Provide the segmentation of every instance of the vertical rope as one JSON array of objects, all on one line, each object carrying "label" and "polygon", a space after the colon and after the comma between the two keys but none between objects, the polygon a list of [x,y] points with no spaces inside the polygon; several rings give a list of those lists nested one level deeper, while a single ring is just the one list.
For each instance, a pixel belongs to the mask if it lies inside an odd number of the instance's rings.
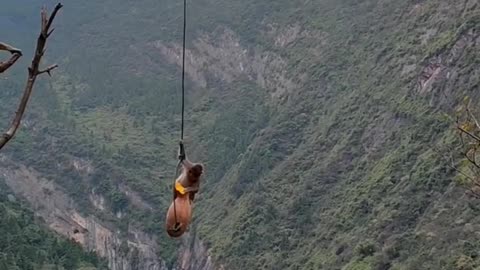
[{"label": "vertical rope", "polygon": [[184,136],[184,121],[185,101],[185,62],[186,54],[185,56],[186,46],[186,36],[187,16],[187,0],[184,0],[184,12],[183,17],[184,15],[183,26],[183,41],[182,62],[182,110],[181,131],[181,139],[183,142]]},{"label": "vertical rope", "polygon": [[[176,179],[174,179],[173,188],[173,205],[175,226],[174,229],[176,231],[180,229],[180,227],[177,219],[176,202],[176,186],[175,188]],[[176,171],[175,175],[179,174],[178,173],[179,168],[181,164],[181,160],[180,159],[176,167]]]},{"label": "vertical rope", "polygon": [[[177,166],[175,175],[177,175],[180,167],[181,163],[185,157],[183,142],[184,137],[185,107],[185,76],[186,40],[187,13],[187,0],[184,0],[183,17],[183,39],[182,62],[182,79],[181,77],[182,85],[181,110],[181,129],[180,140],[179,161]],[[176,194],[175,183],[176,179],[174,179],[173,188],[174,195],[173,198],[174,215],[175,221],[175,226],[174,230],[180,229],[177,219],[176,202],[175,203],[176,198]]]}]

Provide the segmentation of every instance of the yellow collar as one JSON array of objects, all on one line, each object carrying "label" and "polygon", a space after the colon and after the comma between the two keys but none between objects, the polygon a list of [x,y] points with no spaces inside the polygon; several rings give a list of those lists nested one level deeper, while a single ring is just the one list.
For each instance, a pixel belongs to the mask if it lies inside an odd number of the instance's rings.
[{"label": "yellow collar", "polygon": [[185,195],[187,193],[184,187],[178,182],[175,183],[175,188],[181,195]]}]

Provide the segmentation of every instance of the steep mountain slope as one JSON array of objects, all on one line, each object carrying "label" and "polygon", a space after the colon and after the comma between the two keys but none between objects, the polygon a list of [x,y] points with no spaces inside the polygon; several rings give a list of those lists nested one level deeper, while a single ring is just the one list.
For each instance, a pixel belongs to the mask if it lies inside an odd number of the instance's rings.
[{"label": "steep mountain slope", "polygon": [[[188,85],[188,152],[194,160],[203,160],[207,166],[206,180],[196,206],[192,240],[199,236],[209,253],[194,240],[187,242],[202,254],[189,264],[191,250],[183,246],[177,259],[177,242],[165,238],[163,219],[169,201],[179,123],[179,72],[181,3],[177,1],[109,1],[68,3],[49,52],[50,60],[58,60],[62,68],[49,82],[39,87],[25,127],[6,155],[62,187],[84,215],[94,217],[119,230],[119,240],[134,228],[158,240],[157,254],[171,266],[176,262],[186,269],[213,269],[210,253],[217,267],[232,269],[472,269],[478,258],[478,207],[452,184],[454,174],[431,148],[434,144],[450,141],[449,124],[442,119],[442,113],[450,111],[466,93],[478,99],[478,82],[480,5],[476,0],[450,1],[331,0],[313,1],[231,1],[201,0],[190,3],[187,65]],[[26,32],[34,22],[29,17],[35,9],[21,10],[13,1],[0,17]],[[0,83],[6,90],[0,104],[2,111],[12,112],[11,100],[16,98],[18,70],[14,70],[10,81]],[[21,44],[29,44],[10,28],[4,35]],[[131,264],[120,269],[135,269]]]},{"label": "steep mountain slope", "polygon": [[99,260],[94,253],[88,254],[83,251],[82,247],[72,242],[60,239],[59,237],[47,232],[49,230],[41,226],[35,225],[33,214],[18,203],[16,199],[10,192],[8,188],[2,183],[0,186],[0,210],[1,218],[0,223],[1,237],[0,249],[2,252],[0,259],[0,270],[49,269],[75,269],[84,270],[107,269],[105,263]]}]

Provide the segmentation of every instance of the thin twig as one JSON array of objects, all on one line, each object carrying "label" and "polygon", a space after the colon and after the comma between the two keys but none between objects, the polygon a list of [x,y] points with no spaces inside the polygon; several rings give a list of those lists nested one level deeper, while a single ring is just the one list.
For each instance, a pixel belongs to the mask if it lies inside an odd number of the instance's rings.
[{"label": "thin twig", "polygon": [[37,75],[43,74],[44,73],[48,73],[49,76],[51,76],[51,71],[59,66],[57,64],[53,64],[55,65],[52,65],[43,70],[38,71]]},{"label": "thin twig", "polygon": [[475,197],[475,199],[480,199],[480,194],[476,191],[475,191],[471,188],[470,188],[467,193],[467,195],[469,195]]},{"label": "thin twig", "polygon": [[479,129],[480,131],[480,125],[477,119],[473,114],[469,108],[470,104],[468,104],[466,108],[466,111],[473,120],[478,130]]},{"label": "thin twig", "polygon": [[480,141],[480,137],[477,136],[473,134],[459,126],[457,126],[457,129],[466,134],[472,138],[478,141],[479,143]]},{"label": "thin twig", "polygon": [[473,165],[479,169],[480,169],[480,167],[476,162],[474,158],[475,158],[476,153],[475,151],[477,150],[474,150],[473,157],[474,157],[473,159],[468,156],[468,152],[463,153],[463,156]]},{"label": "thin twig", "polygon": [[447,161],[446,164],[449,167],[462,175],[471,181],[473,182],[477,181],[475,179],[463,171],[457,168],[456,164],[455,166],[454,158],[452,155],[450,156],[449,157],[442,154],[441,151],[434,146],[433,148],[432,146],[433,151],[434,151],[441,157]]}]

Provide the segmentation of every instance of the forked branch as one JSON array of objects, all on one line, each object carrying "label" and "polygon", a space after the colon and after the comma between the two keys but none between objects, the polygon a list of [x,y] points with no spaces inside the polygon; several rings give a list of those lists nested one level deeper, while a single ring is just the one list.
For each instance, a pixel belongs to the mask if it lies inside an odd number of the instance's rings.
[{"label": "forked branch", "polygon": [[45,69],[40,69],[40,64],[46,49],[46,43],[53,31],[51,28],[53,22],[58,12],[63,6],[63,5],[58,3],[49,17],[46,8],[42,8],[41,15],[41,30],[37,42],[35,53],[31,65],[28,69],[28,76],[24,92],[12,122],[9,128],[0,138],[0,149],[2,149],[15,135],[20,125],[28,103],[32,93],[34,85],[38,75],[45,73],[51,74],[51,71],[57,67],[57,65],[52,65]]},{"label": "forked branch", "polygon": [[5,62],[0,62],[0,73],[2,73],[9,69],[22,55],[22,51],[9,45],[5,43],[0,42],[0,51],[7,51],[11,53],[12,54],[10,58],[10,59]]}]

